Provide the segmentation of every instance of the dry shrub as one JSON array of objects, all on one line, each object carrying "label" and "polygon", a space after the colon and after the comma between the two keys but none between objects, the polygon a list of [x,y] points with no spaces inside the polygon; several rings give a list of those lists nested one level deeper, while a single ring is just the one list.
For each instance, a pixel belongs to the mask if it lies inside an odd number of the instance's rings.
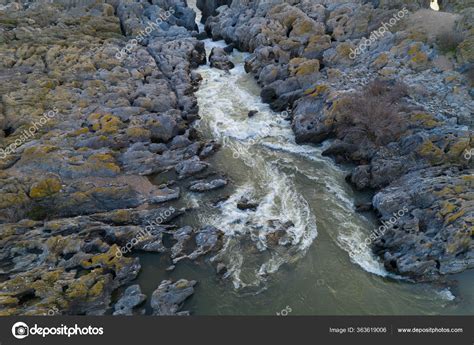
[{"label": "dry shrub", "polygon": [[407,125],[405,120],[400,114],[402,103],[402,98],[408,95],[407,87],[404,83],[396,81],[384,81],[379,79],[375,79],[367,85],[363,91],[353,93],[343,102],[337,116],[337,134],[339,138],[343,138],[352,133],[361,133],[371,141],[377,145],[385,145],[390,142],[397,140],[406,129]]},{"label": "dry shrub", "polygon": [[437,44],[441,52],[445,53],[454,52],[455,52],[460,43],[463,41],[463,36],[461,33],[454,31],[445,31],[437,36],[436,41]]}]

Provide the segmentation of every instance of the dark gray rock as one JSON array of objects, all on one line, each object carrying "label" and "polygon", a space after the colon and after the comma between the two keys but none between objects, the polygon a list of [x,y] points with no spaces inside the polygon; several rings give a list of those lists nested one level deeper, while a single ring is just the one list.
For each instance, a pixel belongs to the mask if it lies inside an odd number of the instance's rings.
[{"label": "dark gray rock", "polygon": [[153,293],[151,299],[151,306],[153,309],[153,315],[165,316],[166,315],[189,315],[189,312],[179,312],[185,300],[194,294],[194,287],[197,282],[193,280],[189,281],[185,279],[181,279],[174,283],[169,280],[162,281],[157,289]]},{"label": "dark gray rock", "polygon": [[258,208],[259,204],[260,203],[252,201],[245,197],[242,197],[237,204],[237,208],[241,210],[255,210]]},{"label": "dark gray rock", "polygon": [[216,47],[214,47],[211,51],[209,58],[210,64],[210,66],[215,68],[227,71],[235,67],[235,66],[230,59],[229,55],[226,53],[224,49]]},{"label": "dark gray rock", "polygon": [[252,110],[248,112],[248,116],[249,118],[254,116],[259,112],[256,110]]},{"label": "dark gray rock", "polygon": [[372,210],[372,203],[370,202],[364,202],[360,203],[357,203],[355,206],[356,212],[367,212]]},{"label": "dark gray rock", "polygon": [[306,97],[297,101],[294,108],[292,124],[292,128],[295,134],[295,138],[298,143],[310,142],[313,143],[320,143],[324,140],[329,138],[333,129],[331,124],[327,124],[323,119],[325,118],[324,107],[325,107],[323,99],[315,99],[311,97]]},{"label": "dark gray rock", "polygon": [[208,167],[209,165],[208,163],[200,161],[199,157],[195,156],[191,158],[181,162],[176,165],[175,169],[177,174],[178,174],[180,179],[194,175],[202,171]]},{"label": "dark gray rock", "polygon": [[235,48],[233,44],[231,44],[227,45],[227,46],[223,48],[226,53],[231,54],[233,52],[234,48]]},{"label": "dark gray rock", "polygon": [[196,235],[195,240],[197,247],[192,253],[188,255],[188,259],[194,260],[201,256],[206,254],[210,252],[215,252],[219,250],[222,246],[222,242],[223,232],[213,226],[205,226],[197,231]]},{"label": "dark gray rock", "polygon": [[[3,277],[0,290],[12,300],[3,311],[10,315],[44,315],[52,304],[57,305],[65,315],[102,315],[111,310],[112,296],[136,278],[140,269],[140,259],[132,256],[135,250],[169,253],[162,240],[176,227],[169,223],[184,211],[177,210],[168,216],[163,216],[163,209],[150,207],[151,203],[163,203],[180,197],[178,187],[156,187],[145,175],[157,175],[174,169],[184,161],[178,169],[184,176],[208,167],[196,157],[200,151],[205,157],[214,151],[208,145],[204,151],[198,137],[189,135],[191,123],[199,116],[197,102],[193,92],[200,78],[191,70],[206,62],[205,45],[192,36],[196,33],[195,15],[182,0],[152,1],[57,1],[29,1],[2,12],[2,20],[11,24],[8,31],[2,31],[2,77],[10,82],[2,84],[2,95],[16,95],[0,107],[0,138],[3,147],[18,139],[21,129],[39,120],[42,112],[57,109],[57,113],[50,123],[16,153],[0,162],[0,226],[12,230],[4,233],[0,256]],[[136,309],[144,298],[137,287],[130,287],[116,304],[115,314],[142,313]],[[34,45],[37,49],[25,55],[18,47]],[[45,54],[52,46],[56,47],[54,55]],[[32,289],[32,282],[42,288]],[[29,296],[25,300],[13,296]]]},{"label": "dark gray rock", "polygon": [[143,303],[146,299],[146,295],[142,294],[141,291],[140,286],[136,284],[137,285],[132,285],[127,288],[124,292],[122,296],[117,302],[114,307],[115,311],[114,311],[113,315],[133,315],[133,309],[137,307]]},{"label": "dark gray rock", "polygon": [[204,180],[195,181],[191,182],[191,185],[189,186],[189,190],[193,192],[204,192],[213,190],[225,187],[228,183],[227,180],[223,179],[213,179],[215,180],[208,181],[208,182]]},{"label": "dark gray rock", "polygon": [[220,148],[220,144],[218,142],[214,141],[209,141],[211,142],[207,142],[202,148],[199,154],[199,157],[202,158],[206,158],[213,154],[215,152]]},{"label": "dark gray rock", "polygon": [[209,16],[212,16],[216,14],[216,9],[221,6],[226,5],[230,5],[232,2],[232,0],[197,0],[196,4],[198,8],[199,9],[200,9],[202,13],[202,17],[201,22],[204,23]]},{"label": "dark gray rock", "polygon": [[172,233],[173,238],[176,242],[171,249],[171,258],[174,259],[181,257],[187,256],[186,249],[191,247],[191,239],[193,235],[193,230],[190,226],[186,226],[179,229]]},{"label": "dark gray rock", "polygon": [[226,273],[227,271],[227,267],[222,263],[218,263],[216,268],[216,272],[217,274],[222,275]]}]

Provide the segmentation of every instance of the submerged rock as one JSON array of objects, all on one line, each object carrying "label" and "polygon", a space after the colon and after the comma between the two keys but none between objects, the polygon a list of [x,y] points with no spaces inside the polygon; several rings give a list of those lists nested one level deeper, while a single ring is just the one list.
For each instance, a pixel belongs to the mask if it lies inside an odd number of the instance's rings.
[{"label": "submerged rock", "polygon": [[209,165],[208,163],[200,161],[199,157],[195,156],[190,159],[181,162],[176,165],[175,169],[178,174],[180,179],[182,179],[196,174],[202,171],[208,167]]},{"label": "submerged rock", "polygon": [[259,112],[256,110],[252,110],[248,112],[248,116],[249,118],[254,116]]},{"label": "submerged rock", "polygon": [[208,182],[204,180],[195,181],[191,182],[191,184],[189,188],[190,191],[197,192],[204,192],[213,190],[225,187],[228,183],[227,180],[223,179],[215,179]]},{"label": "submerged rock", "polygon": [[197,282],[193,280],[189,281],[185,279],[181,279],[174,283],[169,280],[162,281],[157,289],[153,293],[151,299],[151,306],[153,309],[153,315],[158,315],[162,316],[167,315],[190,315],[189,311],[180,311],[185,300],[194,294],[194,287]]},{"label": "submerged rock", "polygon": [[227,53],[224,49],[216,47],[215,47],[213,48],[212,48],[210,56],[209,55],[210,66],[219,69],[227,71],[235,67]]},{"label": "submerged rock", "polygon": [[258,202],[254,202],[245,197],[243,197],[238,201],[237,206],[237,208],[241,210],[255,210],[258,208],[259,204]]},{"label": "submerged rock", "polygon": [[281,245],[287,245],[290,243],[288,235],[288,230],[293,227],[294,227],[294,223],[291,221],[287,221],[284,223],[278,220],[271,220],[267,222],[269,226],[266,236],[267,244],[272,246]]},{"label": "submerged rock", "polygon": [[216,272],[218,275],[222,275],[226,273],[227,271],[227,267],[222,263],[218,263],[216,268]]}]

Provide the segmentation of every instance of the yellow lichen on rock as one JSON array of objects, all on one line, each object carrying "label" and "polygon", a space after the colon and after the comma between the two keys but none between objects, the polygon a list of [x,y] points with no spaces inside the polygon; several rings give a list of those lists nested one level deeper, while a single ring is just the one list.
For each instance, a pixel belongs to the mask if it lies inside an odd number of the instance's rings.
[{"label": "yellow lichen on rock", "polygon": [[50,178],[46,178],[34,184],[31,188],[29,194],[32,199],[48,197],[57,193],[61,190],[61,182],[58,178],[52,177]]},{"label": "yellow lichen on rock", "polygon": [[418,154],[422,157],[427,159],[433,164],[437,164],[442,162],[444,153],[440,148],[433,144],[433,142],[429,140],[425,140],[425,141],[418,149]]}]

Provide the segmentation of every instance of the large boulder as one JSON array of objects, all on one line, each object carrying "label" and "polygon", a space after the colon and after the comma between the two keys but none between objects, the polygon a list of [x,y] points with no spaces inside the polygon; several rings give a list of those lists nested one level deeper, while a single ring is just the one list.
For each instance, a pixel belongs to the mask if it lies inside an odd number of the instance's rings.
[{"label": "large boulder", "polygon": [[227,71],[235,67],[231,60],[230,59],[228,54],[224,49],[216,47],[212,48],[209,58],[211,68],[212,67]]},{"label": "large boulder", "polygon": [[151,299],[151,306],[153,309],[153,315],[157,315],[161,316],[168,315],[189,315],[189,311],[180,311],[181,308],[185,300],[194,294],[194,287],[197,282],[193,280],[189,281],[185,279],[181,279],[174,283],[169,280],[162,281],[157,289],[153,293]]}]

